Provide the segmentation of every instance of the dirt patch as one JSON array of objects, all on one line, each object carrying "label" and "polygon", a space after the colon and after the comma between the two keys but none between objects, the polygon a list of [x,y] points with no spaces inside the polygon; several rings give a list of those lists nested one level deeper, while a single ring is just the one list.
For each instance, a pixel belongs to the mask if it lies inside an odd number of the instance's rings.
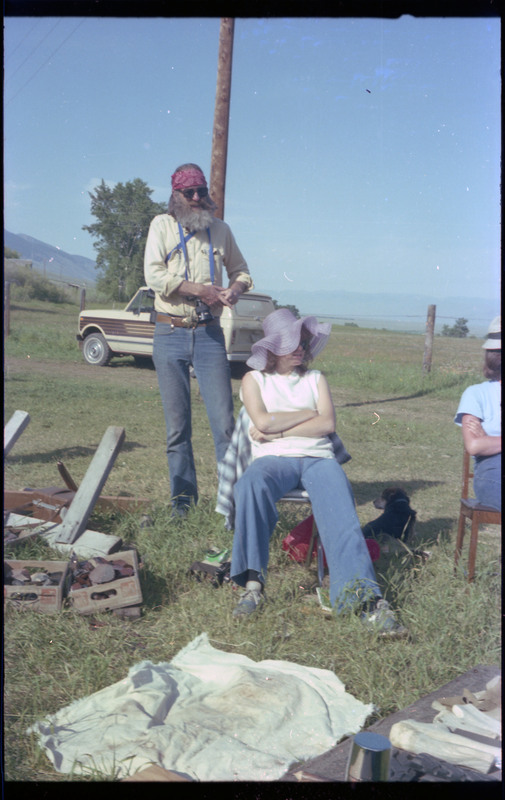
[{"label": "dirt patch", "polygon": [[[157,385],[157,378],[153,363],[150,359],[146,359],[144,363],[136,363],[133,359],[128,357],[112,360],[108,366],[102,367],[92,366],[84,361],[72,361],[66,362],[47,359],[35,359],[16,357],[6,357],[4,364],[4,373],[7,380],[15,375],[26,373],[43,373],[52,378],[64,380],[69,378],[83,380],[87,382],[101,382],[114,385],[136,386]],[[233,392],[238,391],[240,378],[232,377]]]},{"label": "dirt patch", "polygon": [[142,385],[152,380],[156,381],[156,374],[153,366],[137,366],[133,360],[119,360],[106,367],[95,367],[83,362],[65,362],[59,361],[10,357],[5,359],[4,365],[6,378],[22,373],[44,373],[53,378],[64,378],[81,379],[88,381],[99,381],[116,384],[127,383],[137,385]]}]

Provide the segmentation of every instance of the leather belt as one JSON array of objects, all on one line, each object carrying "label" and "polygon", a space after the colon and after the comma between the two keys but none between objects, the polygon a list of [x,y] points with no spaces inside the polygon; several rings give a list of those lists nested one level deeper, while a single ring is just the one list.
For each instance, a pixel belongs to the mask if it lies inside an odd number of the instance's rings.
[{"label": "leather belt", "polygon": [[156,316],[156,321],[165,323],[169,324],[173,327],[195,328],[200,325],[204,325],[208,322],[200,322],[192,320],[190,317],[180,317],[162,313],[157,311]]}]

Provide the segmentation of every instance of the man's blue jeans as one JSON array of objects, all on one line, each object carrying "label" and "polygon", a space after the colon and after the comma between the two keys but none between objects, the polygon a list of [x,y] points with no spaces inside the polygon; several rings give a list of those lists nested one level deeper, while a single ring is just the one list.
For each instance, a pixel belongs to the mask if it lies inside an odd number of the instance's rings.
[{"label": "man's blue jeans", "polygon": [[173,327],[162,322],[156,322],[153,345],[153,359],[156,370],[165,417],[167,436],[167,453],[172,501],[174,505],[185,506],[198,501],[197,481],[191,438],[192,434],[189,366],[193,365],[207,413],[214,441],[216,458],[218,462],[223,458],[233,432],[234,424],[230,369],[226,354],[223,332],[217,319],[208,324],[192,328]]},{"label": "man's blue jeans", "polygon": [[238,585],[245,586],[248,570],[258,571],[265,582],[269,555],[269,541],[278,520],[276,502],[290,490],[302,487],[309,493],[313,512],[329,568],[331,604],[341,610],[381,596],[370,556],[355,509],[353,493],[346,475],[339,463],[334,459],[303,457],[266,456],[255,459],[237,482],[234,491],[236,514],[231,569],[231,577]]},{"label": "man's blue jeans", "polygon": [[476,498],[482,504],[496,509],[501,511],[501,494],[502,490],[501,469],[501,452],[487,457],[477,457],[475,460],[473,484]]}]

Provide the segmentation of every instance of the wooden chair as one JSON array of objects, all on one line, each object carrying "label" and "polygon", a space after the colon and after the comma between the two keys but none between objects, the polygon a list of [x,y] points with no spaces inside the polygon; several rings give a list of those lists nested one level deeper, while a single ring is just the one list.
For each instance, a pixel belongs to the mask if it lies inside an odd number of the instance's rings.
[{"label": "wooden chair", "polygon": [[472,462],[469,454],[465,448],[463,458],[462,493],[460,503],[460,510],[454,559],[456,569],[462,550],[466,523],[467,519],[471,521],[471,529],[468,565],[468,582],[473,581],[474,577],[479,528],[483,524],[491,524],[502,525],[501,511],[482,505],[475,499],[469,497],[469,485],[473,475]]}]

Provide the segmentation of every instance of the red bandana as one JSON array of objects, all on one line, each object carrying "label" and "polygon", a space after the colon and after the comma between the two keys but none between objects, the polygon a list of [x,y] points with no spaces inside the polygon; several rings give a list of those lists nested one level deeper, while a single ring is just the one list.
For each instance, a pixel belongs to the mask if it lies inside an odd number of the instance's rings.
[{"label": "red bandana", "polygon": [[200,169],[190,168],[174,173],[171,177],[173,190],[182,190],[188,188],[203,186],[207,186],[206,179]]}]

